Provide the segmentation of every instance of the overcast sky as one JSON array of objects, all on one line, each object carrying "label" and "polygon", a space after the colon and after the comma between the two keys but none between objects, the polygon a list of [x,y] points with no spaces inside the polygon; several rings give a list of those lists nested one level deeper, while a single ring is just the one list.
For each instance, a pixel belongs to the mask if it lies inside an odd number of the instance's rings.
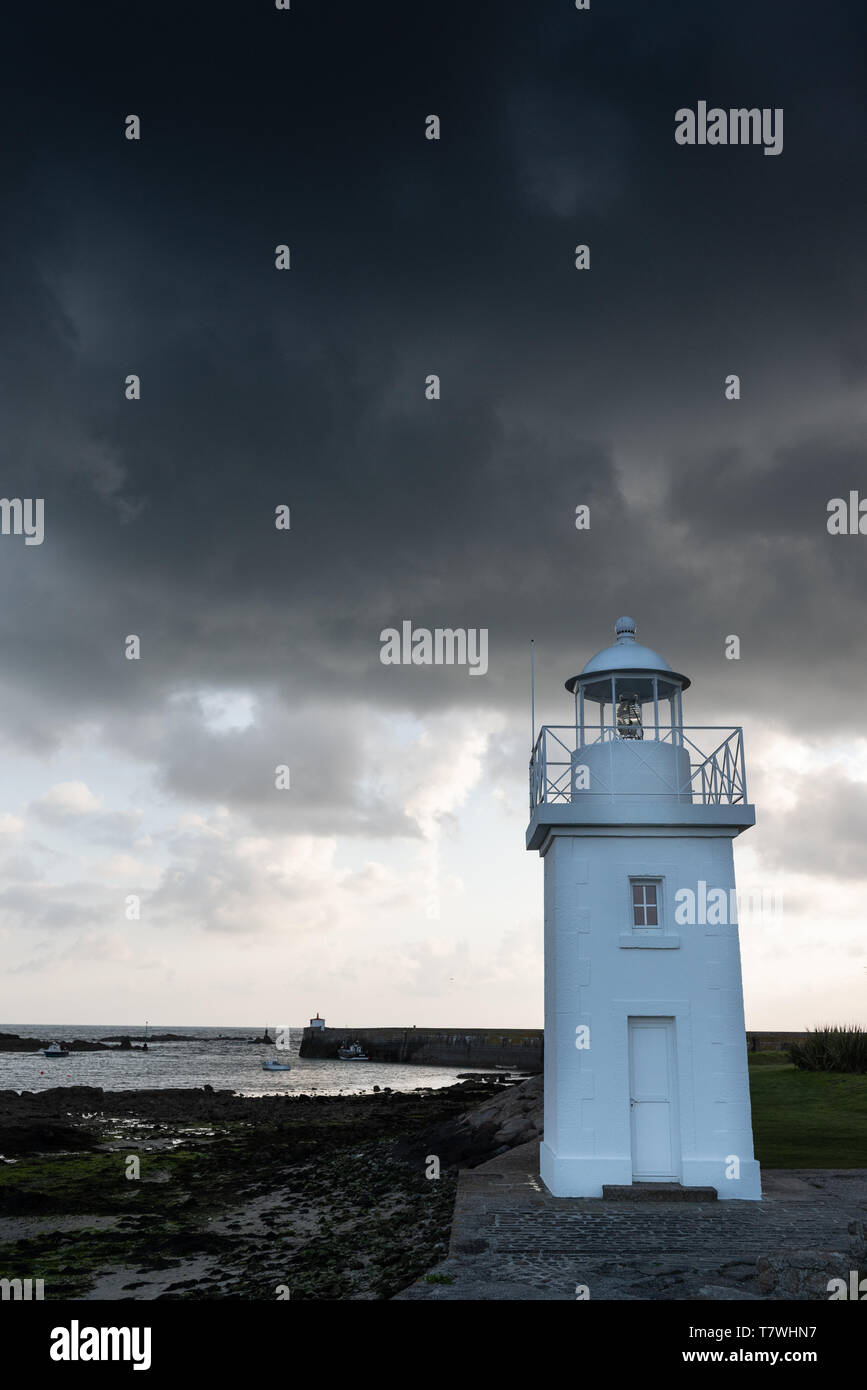
[{"label": "overcast sky", "polygon": [[[293,0],[289,12],[254,3],[51,4],[4,23],[0,248],[0,489],[6,497],[45,498],[45,542],[0,535],[0,737],[4,771],[0,823],[1,1018],[10,1023],[300,1024],[317,1010],[334,1024],[542,1025],[542,863],[526,852],[529,638],[536,638],[538,722],[569,721],[565,679],[608,642],[620,613],[693,684],[684,701],[687,724],[742,724],[757,825],[735,845],[740,886],[782,891],[783,919],[742,928],[747,1024],[760,1029],[866,1018],[867,730],[863,709],[867,537],[828,535],[828,499],[866,490],[865,9],[859,4],[593,3],[586,14],[563,0],[439,3]],[[408,618],[417,626],[488,629],[488,670],[382,665],[379,632]],[[698,105],[784,109],[784,150],[676,145],[675,110]],[[591,246],[590,270],[575,270],[576,244]],[[575,530],[576,505],[590,505],[590,530]],[[275,789],[276,765],[291,767],[291,789]],[[141,117],[141,140],[125,139],[127,115]],[[141,920],[125,919],[127,895],[141,897]],[[125,659],[127,635],[141,638],[141,660]],[[124,398],[130,373],[141,377],[141,400]],[[278,505],[291,507],[291,529],[275,529]],[[274,267],[279,244],[290,246],[291,270]],[[442,398],[426,400],[425,378],[436,373]],[[441,139],[424,137],[428,115],[440,117]],[[740,660],[725,659],[730,634],[741,638]]]}]

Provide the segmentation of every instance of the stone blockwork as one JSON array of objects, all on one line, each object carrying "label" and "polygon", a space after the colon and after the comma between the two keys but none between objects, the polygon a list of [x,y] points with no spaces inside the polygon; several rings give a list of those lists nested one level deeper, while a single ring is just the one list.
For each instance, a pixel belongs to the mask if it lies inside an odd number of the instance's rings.
[{"label": "stone blockwork", "polygon": [[848,1223],[844,1239],[836,1250],[793,1250],[760,1258],[757,1264],[756,1276],[758,1289],[763,1295],[785,1298],[828,1298],[829,1281],[842,1278],[848,1289],[852,1282],[851,1273],[858,1270],[860,1277],[867,1277],[867,1218],[859,1216]]}]

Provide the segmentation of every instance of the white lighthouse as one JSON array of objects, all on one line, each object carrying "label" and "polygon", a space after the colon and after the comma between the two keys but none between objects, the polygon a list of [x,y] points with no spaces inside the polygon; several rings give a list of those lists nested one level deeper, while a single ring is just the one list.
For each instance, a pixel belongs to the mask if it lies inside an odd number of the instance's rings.
[{"label": "white lighthouse", "polygon": [[545,977],[544,1139],[540,1156],[541,1177],[555,1196],[602,1197],[603,1187],[658,1182],[716,1189],[719,1198],[760,1200],[760,1174],[753,1148],[732,842],[756,817],[747,799],[741,729],[685,727],[681,699],[690,682],[655,652],[637,643],[633,619],[620,618],[614,644],[597,654],[565,686],[575,697],[574,725],[542,727],[532,751],[528,847],[544,857]]}]

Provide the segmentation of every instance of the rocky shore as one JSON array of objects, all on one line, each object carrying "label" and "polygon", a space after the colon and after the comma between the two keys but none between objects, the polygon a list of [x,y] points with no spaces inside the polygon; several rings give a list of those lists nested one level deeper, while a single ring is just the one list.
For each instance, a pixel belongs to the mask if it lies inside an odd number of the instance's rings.
[{"label": "rocky shore", "polygon": [[[61,1044],[68,1052],[82,1052],[132,1050],[134,1045],[129,1036],[120,1036],[112,1040],[98,1041],[80,1039],[65,1041]],[[49,1041],[11,1033],[0,1033],[0,1052],[36,1053],[43,1050],[49,1046]]]},{"label": "rocky shore", "polygon": [[0,1277],[44,1278],[46,1299],[228,1298],[379,1299],[390,1297],[433,1266],[447,1250],[458,1166],[473,1166],[533,1136],[541,1123],[541,1077],[519,1085],[495,1077],[470,1079],[449,1088],[408,1093],[385,1091],[353,1096],[244,1097],[213,1089],[104,1092],[91,1087],[62,1087],[38,1093],[0,1093]]},{"label": "rocky shore", "polygon": [[[183,1035],[167,1032],[136,1036],[128,1034],[110,1035],[99,1040],[75,1039],[61,1044],[69,1051],[114,1051],[120,1046],[121,1050],[137,1049],[146,1044],[167,1042],[190,1043],[205,1042],[205,1038],[192,1035]],[[25,1036],[14,1033],[0,1032],[0,1052],[14,1052],[35,1053],[49,1046],[48,1040]],[[274,1045],[274,1039],[265,1031],[262,1036],[239,1039],[234,1035],[216,1035],[206,1041],[222,1041],[243,1042],[260,1045]]]}]

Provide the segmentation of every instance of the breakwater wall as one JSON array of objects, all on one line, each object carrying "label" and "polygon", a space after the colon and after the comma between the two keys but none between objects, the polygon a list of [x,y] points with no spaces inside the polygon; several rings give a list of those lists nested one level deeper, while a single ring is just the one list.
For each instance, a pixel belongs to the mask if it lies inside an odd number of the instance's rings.
[{"label": "breakwater wall", "polygon": [[[304,1029],[299,1053],[302,1058],[336,1058],[339,1045],[348,1042],[359,1042],[373,1061],[482,1068],[493,1067],[534,1073],[542,1070],[544,1050],[542,1030],[502,1029],[437,1029],[404,1027],[346,1028]],[[747,1032],[748,1051],[784,1050],[788,1042],[806,1038],[805,1032]]]},{"label": "breakwater wall", "polygon": [[499,1067],[535,1073],[541,1071],[543,1056],[543,1031],[514,1029],[436,1029],[405,1027],[379,1028],[346,1028],[304,1029],[299,1053],[302,1058],[336,1058],[339,1045],[346,1042],[359,1042],[372,1060],[377,1061],[476,1068]]}]

